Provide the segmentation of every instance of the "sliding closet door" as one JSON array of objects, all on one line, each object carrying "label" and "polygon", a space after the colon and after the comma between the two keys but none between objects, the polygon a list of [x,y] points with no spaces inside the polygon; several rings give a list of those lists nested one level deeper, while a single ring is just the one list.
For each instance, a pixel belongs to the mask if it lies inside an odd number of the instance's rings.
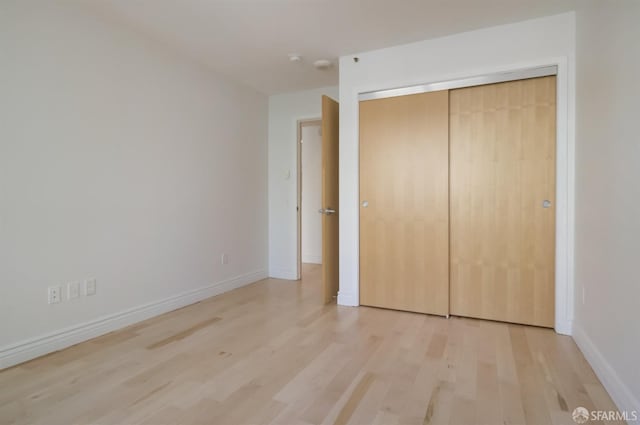
[{"label": "sliding closet door", "polygon": [[452,90],[450,94],[450,134],[451,314],[549,327],[554,327],[555,195],[556,77],[544,77],[532,79]]},{"label": "sliding closet door", "polygon": [[448,216],[448,92],[443,91],[365,101],[360,102],[360,301],[363,305],[442,315],[448,315],[449,270]]}]

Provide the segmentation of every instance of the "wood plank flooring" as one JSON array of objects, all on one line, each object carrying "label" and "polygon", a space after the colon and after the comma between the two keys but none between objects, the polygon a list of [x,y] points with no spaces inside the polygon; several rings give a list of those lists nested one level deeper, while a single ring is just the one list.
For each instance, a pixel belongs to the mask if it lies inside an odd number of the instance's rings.
[{"label": "wood plank flooring", "polygon": [[558,335],[547,329],[468,319],[438,317],[363,307],[357,308],[323,305],[319,266],[305,265],[303,282],[268,279],[0,372],[0,424],[58,425],[85,424],[386,424],[574,424],[570,414],[577,405],[590,409],[615,410],[615,406],[571,338]]}]

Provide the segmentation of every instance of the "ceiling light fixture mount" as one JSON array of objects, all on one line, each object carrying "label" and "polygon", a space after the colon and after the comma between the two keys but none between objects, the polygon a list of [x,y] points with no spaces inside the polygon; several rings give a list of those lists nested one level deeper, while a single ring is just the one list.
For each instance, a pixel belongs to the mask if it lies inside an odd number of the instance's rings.
[{"label": "ceiling light fixture mount", "polygon": [[332,65],[331,61],[330,61],[326,59],[318,59],[320,60],[316,60],[313,64],[316,69],[321,70],[325,70],[329,69]]}]

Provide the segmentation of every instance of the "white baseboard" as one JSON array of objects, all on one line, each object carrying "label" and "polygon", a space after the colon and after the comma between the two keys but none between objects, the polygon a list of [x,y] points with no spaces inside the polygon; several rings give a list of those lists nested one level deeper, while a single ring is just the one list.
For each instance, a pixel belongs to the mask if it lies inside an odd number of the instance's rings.
[{"label": "white baseboard", "polygon": [[598,377],[618,408],[622,412],[629,412],[636,411],[640,416],[640,402],[634,395],[627,385],[622,381],[620,377],[581,327],[575,326],[573,330],[573,338]]},{"label": "white baseboard", "polygon": [[322,256],[320,255],[307,255],[303,254],[302,257],[302,261],[303,263],[316,264],[322,264]]},{"label": "white baseboard", "polygon": [[359,306],[359,301],[356,296],[356,295],[352,293],[348,293],[343,291],[339,291],[338,293],[337,302],[338,305],[347,306]]},{"label": "white baseboard", "polygon": [[297,274],[295,270],[284,269],[278,268],[270,268],[269,273],[269,277],[277,279],[294,280],[298,280]]},{"label": "white baseboard", "polygon": [[220,282],[126,310],[121,312],[105,316],[82,324],[69,327],[38,337],[23,341],[19,343],[0,348],[0,370],[60,350],[136,323],[168,312],[252,283],[267,277],[265,269],[234,277]]},{"label": "white baseboard", "polygon": [[573,329],[573,325],[572,321],[557,321],[555,325],[555,331],[559,334],[570,336],[572,335]]}]

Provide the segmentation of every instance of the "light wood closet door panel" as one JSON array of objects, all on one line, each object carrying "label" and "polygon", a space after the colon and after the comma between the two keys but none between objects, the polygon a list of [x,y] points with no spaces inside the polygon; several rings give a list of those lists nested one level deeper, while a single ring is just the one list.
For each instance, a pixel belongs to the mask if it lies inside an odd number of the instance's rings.
[{"label": "light wood closet door panel", "polygon": [[[451,314],[549,327],[554,327],[555,291],[555,221],[556,77],[545,77],[462,89],[450,90],[450,118]],[[549,208],[542,206],[545,200],[552,202]]]},{"label": "light wood closet door panel", "polygon": [[[360,104],[360,303],[364,305],[442,315],[448,315],[449,244],[448,234],[448,91],[364,101]],[[362,205],[363,201],[369,202],[367,208]]]}]

